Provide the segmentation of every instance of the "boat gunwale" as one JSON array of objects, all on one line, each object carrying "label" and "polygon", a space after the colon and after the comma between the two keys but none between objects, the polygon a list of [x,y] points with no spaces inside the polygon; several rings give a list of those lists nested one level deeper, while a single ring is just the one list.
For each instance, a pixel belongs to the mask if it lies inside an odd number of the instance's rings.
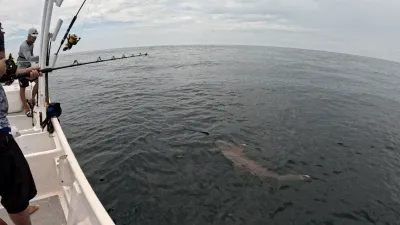
[{"label": "boat gunwale", "polygon": [[88,203],[90,207],[100,224],[105,224],[110,225],[114,223],[107,211],[105,209],[103,205],[98,198],[82,170],[68,142],[60,124],[57,118],[52,118],[51,121],[53,124],[54,129],[60,144],[61,144],[62,149],[67,156],[66,159],[70,165],[76,182],[81,190]]}]

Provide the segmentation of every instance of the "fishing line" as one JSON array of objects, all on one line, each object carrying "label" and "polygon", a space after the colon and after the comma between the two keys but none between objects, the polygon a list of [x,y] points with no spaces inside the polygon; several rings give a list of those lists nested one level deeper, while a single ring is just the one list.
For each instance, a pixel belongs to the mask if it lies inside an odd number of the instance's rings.
[{"label": "fishing line", "polygon": [[94,0],[90,0],[89,6],[85,17],[83,23],[80,34],[81,37],[83,37],[83,35],[85,28],[87,18],[91,10],[92,5],[92,1]]}]

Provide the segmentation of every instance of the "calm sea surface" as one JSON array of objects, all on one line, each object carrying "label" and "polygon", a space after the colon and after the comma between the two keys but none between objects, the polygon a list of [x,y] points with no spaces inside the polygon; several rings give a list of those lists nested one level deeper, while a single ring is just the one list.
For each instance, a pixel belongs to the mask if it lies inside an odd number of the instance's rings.
[{"label": "calm sea surface", "polygon": [[[66,55],[60,58],[58,65],[70,64],[75,58],[81,62],[125,54],[149,52],[149,56],[115,61],[59,71],[52,74],[50,80],[51,100],[61,102],[63,109],[61,123],[79,162],[98,196],[117,224],[191,224],[277,224],[400,224],[400,64],[388,61],[326,52],[264,47],[172,46],[122,49]],[[246,153],[256,162],[281,174],[290,173],[308,174],[314,178],[310,182],[294,184],[276,192],[271,191],[268,185],[252,174],[235,170],[230,161],[221,155],[209,152],[217,139],[247,144]],[[195,129],[210,132],[209,136],[184,129]]]}]

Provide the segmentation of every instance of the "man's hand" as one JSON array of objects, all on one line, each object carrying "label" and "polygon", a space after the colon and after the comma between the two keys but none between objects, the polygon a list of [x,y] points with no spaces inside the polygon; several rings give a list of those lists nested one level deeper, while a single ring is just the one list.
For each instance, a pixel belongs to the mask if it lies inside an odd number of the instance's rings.
[{"label": "man's hand", "polygon": [[27,78],[31,80],[34,80],[43,75],[41,74],[43,73],[38,72],[39,69],[40,71],[40,66],[36,65],[38,66],[29,67],[31,68],[21,69],[17,69],[17,74],[21,74],[29,72],[30,74],[29,78],[28,76]]},{"label": "man's hand", "polygon": [[38,78],[39,76],[43,76],[41,75],[43,74],[37,71],[40,70],[40,66],[34,66],[29,68],[28,67],[27,72],[30,72],[30,80],[34,80]]},{"label": "man's hand", "polygon": [[37,70],[40,70],[40,66],[38,65],[34,65],[36,66],[33,66],[27,69]]}]

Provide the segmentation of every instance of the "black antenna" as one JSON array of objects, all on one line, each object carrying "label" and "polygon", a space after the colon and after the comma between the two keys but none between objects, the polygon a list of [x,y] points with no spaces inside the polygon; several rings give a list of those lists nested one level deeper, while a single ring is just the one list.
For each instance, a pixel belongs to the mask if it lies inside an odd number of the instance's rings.
[{"label": "black antenna", "polygon": [[83,2],[75,16],[73,18],[64,36],[56,53],[54,54],[57,55],[58,55],[61,48],[68,35],[76,20],[78,15],[80,12],[86,1],[87,0],[83,0],[85,1]]}]

